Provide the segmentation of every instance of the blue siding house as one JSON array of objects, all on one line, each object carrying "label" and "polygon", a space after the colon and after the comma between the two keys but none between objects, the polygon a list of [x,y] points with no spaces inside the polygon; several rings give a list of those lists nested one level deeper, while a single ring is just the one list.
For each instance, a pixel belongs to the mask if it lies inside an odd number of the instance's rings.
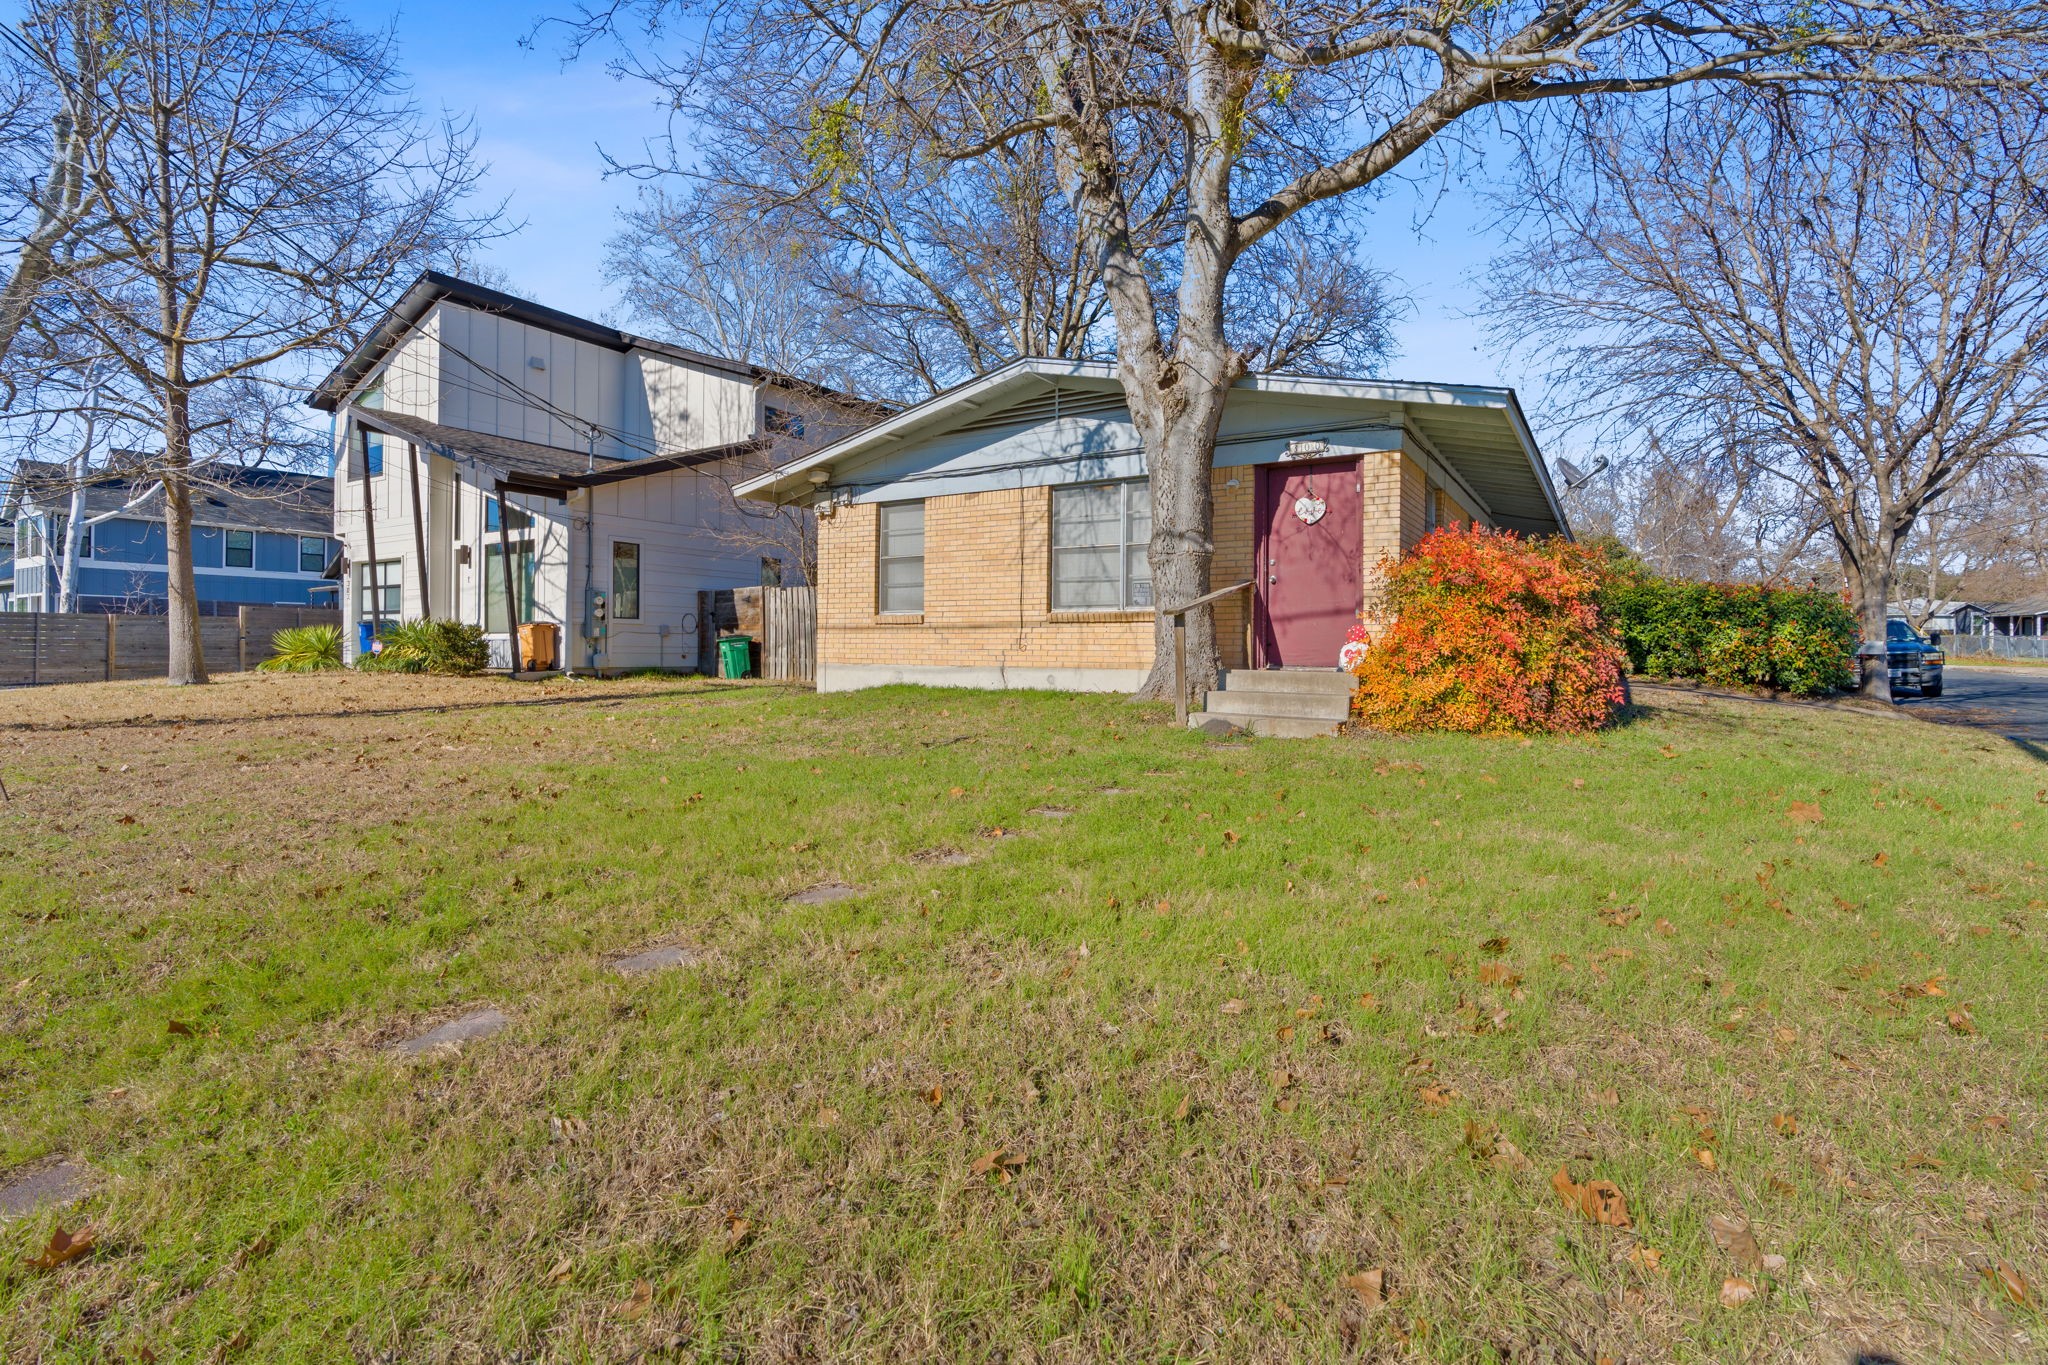
[{"label": "blue siding house", "polygon": [[[235,469],[209,468],[193,487],[193,562],[202,615],[227,615],[244,605],[335,605],[338,585],[326,576],[340,545],[332,536],[332,481],[327,477],[261,468]],[[85,486],[85,529],[80,549],[74,611],[158,614],[167,608],[166,527],[152,512],[161,502],[144,496],[154,479],[150,475],[98,470]],[[23,460],[13,473],[4,511],[14,530],[13,584],[5,608],[16,611],[56,611],[71,484],[63,465]]]}]

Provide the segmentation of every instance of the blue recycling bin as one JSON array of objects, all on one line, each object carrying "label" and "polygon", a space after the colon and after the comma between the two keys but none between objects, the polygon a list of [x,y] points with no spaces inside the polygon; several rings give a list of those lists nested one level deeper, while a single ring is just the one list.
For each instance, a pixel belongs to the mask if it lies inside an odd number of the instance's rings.
[{"label": "blue recycling bin", "polygon": [[370,620],[359,621],[358,655],[367,655],[371,653],[375,629],[375,623]]}]

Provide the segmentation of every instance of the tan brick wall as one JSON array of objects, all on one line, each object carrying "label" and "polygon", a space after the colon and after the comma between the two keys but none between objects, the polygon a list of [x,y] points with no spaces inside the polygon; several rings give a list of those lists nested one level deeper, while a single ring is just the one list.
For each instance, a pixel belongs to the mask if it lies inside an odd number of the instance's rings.
[{"label": "tan brick wall", "polygon": [[1050,489],[1040,487],[947,496],[925,500],[925,612],[917,618],[890,618],[876,614],[876,548],[878,515],[874,504],[845,507],[820,522],[819,659],[829,665],[892,665],[1043,668],[1144,669],[1152,664],[1152,612],[1055,615],[1050,611]]},{"label": "tan brick wall", "polygon": [[[1153,661],[1152,613],[1053,614],[1050,609],[1050,492],[1043,487],[946,496],[925,501],[925,612],[917,618],[891,618],[876,614],[877,507],[871,503],[844,507],[819,522],[819,659],[829,665],[901,665],[977,667],[1144,669]],[[1396,452],[1366,454],[1361,461],[1363,516],[1361,551],[1369,593],[1380,556],[1412,545],[1422,535],[1421,469]],[[1211,579],[1217,588],[1257,578],[1254,560],[1257,468],[1240,465],[1212,471],[1215,551]],[[1244,667],[1246,596],[1238,593],[1218,604],[1217,629],[1224,666]]]}]

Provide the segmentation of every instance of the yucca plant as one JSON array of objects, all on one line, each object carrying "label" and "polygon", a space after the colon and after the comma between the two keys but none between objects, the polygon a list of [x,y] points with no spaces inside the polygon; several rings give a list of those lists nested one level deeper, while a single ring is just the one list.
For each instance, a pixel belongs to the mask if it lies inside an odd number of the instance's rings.
[{"label": "yucca plant", "polygon": [[300,673],[342,668],[342,629],[333,625],[313,625],[285,628],[273,634],[273,655],[257,664],[260,671]]}]

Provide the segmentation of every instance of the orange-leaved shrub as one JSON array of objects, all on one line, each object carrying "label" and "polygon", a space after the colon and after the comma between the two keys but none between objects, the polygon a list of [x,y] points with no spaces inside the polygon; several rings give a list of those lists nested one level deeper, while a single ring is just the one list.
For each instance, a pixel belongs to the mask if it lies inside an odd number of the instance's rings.
[{"label": "orange-leaved shrub", "polygon": [[1402,558],[1382,561],[1383,611],[1392,623],[1376,633],[1353,670],[1358,679],[1354,710],[1365,723],[1391,731],[1440,730],[1480,733],[1577,732],[1602,727],[1622,702],[1625,653],[1598,609],[1602,580],[1598,556],[1564,539],[1529,540],[1508,532],[1450,526],[1432,532]]}]

